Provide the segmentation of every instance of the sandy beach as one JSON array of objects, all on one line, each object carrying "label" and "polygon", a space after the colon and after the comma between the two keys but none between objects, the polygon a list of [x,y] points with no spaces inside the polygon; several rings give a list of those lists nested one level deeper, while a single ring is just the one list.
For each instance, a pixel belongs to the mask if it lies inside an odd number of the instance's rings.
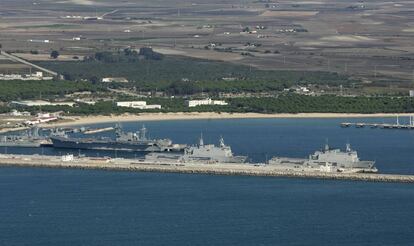
[{"label": "sandy beach", "polygon": [[205,112],[201,113],[195,112],[189,113],[153,113],[129,114],[106,116],[79,116],[65,117],[62,121],[54,123],[41,125],[43,127],[56,127],[78,125],[84,125],[100,123],[122,122],[145,121],[154,121],[177,120],[186,120],[209,119],[249,119],[280,118],[364,118],[371,117],[369,118],[389,117],[404,116],[408,116],[412,114],[387,114],[383,113],[377,114],[352,114],[330,113],[310,113],[288,114],[271,114],[249,113],[219,113]]}]

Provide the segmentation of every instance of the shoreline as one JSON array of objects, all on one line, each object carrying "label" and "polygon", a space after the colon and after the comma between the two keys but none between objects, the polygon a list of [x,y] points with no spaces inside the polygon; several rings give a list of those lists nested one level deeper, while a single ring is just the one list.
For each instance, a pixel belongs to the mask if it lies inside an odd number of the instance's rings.
[{"label": "shoreline", "polygon": [[102,115],[90,116],[78,116],[64,117],[64,121],[38,125],[41,127],[56,127],[80,125],[87,125],[101,123],[128,122],[139,121],[162,121],[191,120],[225,119],[296,119],[319,118],[383,118],[387,117],[408,116],[413,115],[408,113],[396,114],[398,113],[381,113],[371,114],[349,113],[307,113],[289,114],[285,113],[277,114],[247,113],[232,113],[194,112],[180,112],[176,113],[152,113],[130,114],[116,115],[106,116]]}]

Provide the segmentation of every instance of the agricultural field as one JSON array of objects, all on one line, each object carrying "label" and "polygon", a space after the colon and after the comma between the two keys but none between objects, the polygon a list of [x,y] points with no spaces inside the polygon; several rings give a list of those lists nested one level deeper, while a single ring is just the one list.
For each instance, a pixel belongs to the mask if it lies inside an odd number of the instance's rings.
[{"label": "agricultural field", "polygon": [[[273,1],[268,0],[188,1],[161,1],[127,0],[123,1],[101,0],[40,0],[36,1],[20,0],[1,0],[0,5],[0,41],[2,48],[30,61],[43,62],[65,62],[77,60],[100,51],[118,51],[128,47],[135,48],[150,46],[156,51],[162,54],[224,62],[262,70],[299,71],[323,71],[347,76],[371,87],[368,91],[377,91],[392,84],[404,89],[413,87],[414,73],[414,49],[412,42],[414,35],[414,1],[384,1],[326,0],[293,2],[285,0]],[[52,50],[58,50],[61,56],[54,60],[48,56]],[[9,71],[10,66],[0,62],[0,70]]]}]

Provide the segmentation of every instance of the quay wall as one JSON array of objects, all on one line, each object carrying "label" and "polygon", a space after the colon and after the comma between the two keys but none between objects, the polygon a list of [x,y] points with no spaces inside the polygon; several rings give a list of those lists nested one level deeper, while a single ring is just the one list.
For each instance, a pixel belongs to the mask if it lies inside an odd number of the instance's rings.
[{"label": "quay wall", "polygon": [[310,178],[314,179],[347,180],[374,182],[409,183],[414,183],[414,175],[379,174],[367,173],[340,173],[310,172],[281,170],[271,166],[257,166],[245,164],[204,164],[160,163],[152,163],[140,162],[130,159],[94,160],[86,158],[76,159],[73,161],[62,161],[60,158],[54,157],[12,156],[0,155],[0,166],[36,167],[53,168],[99,169],[106,170],[134,171],[141,172],[156,172],[173,173],[196,174],[221,175],[233,175],[252,176],[275,177]]}]

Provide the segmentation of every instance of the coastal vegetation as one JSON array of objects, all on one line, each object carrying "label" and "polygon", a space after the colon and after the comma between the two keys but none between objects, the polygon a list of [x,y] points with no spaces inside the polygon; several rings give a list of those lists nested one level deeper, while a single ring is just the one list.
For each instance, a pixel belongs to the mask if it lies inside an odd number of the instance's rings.
[{"label": "coastal vegetation", "polygon": [[303,84],[346,85],[358,82],[346,76],[335,73],[316,71],[292,71],[262,70],[252,67],[225,62],[206,60],[159,54],[147,48],[142,48],[138,51],[128,49],[111,52],[98,52],[80,61],[72,61],[68,62],[54,61],[38,62],[38,64],[60,73],[68,80],[76,81],[87,80],[97,83],[104,77],[126,77],[131,83],[111,86],[133,87],[141,91],[163,91],[171,95],[185,95],[203,92],[215,93],[222,92],[256,92],[279,91],[297,84]]},{"label": "coastal vegetation", "polygon": [[[143,110],[123,107],[117,107],[113,101],[104,101],[98,102],[94,105],[90,105],[82,104],[76,107],[60,106],[42,106],[42,110],[49,111],[57,111],[61,110],[72,115],[104,115],[130,113],[157,112],[217,112],[242,113],[246,112],[265,113],[368,113],[409,113],[414,112],[414,99],[409,97],[351,97],[329,96],[309,96],[290,94],[285,94],[277,97],[271,97],[259,98],[255,97],[249,98],[237,98],[225,99],[230,104],[226,106],[202,106],[190,108],[185,105],[185,99],[181,98],[148,98],[144,100],[149,104],[158,104],[162,105],[162,109]],[[22,109],[34,112],[40,110],[40,108],[32,107]]]},{"label": "coastal vegetation", "polygon": [[23,81],[18,80],[14,81],[0,81],[0,101],[6,102],[7,101],[22,99],[38,99],[41,97],[59,96],[63,96],[70,93],[81,91],[95,91],[100,90],[98,87],[88,82],[55,81]]}]

